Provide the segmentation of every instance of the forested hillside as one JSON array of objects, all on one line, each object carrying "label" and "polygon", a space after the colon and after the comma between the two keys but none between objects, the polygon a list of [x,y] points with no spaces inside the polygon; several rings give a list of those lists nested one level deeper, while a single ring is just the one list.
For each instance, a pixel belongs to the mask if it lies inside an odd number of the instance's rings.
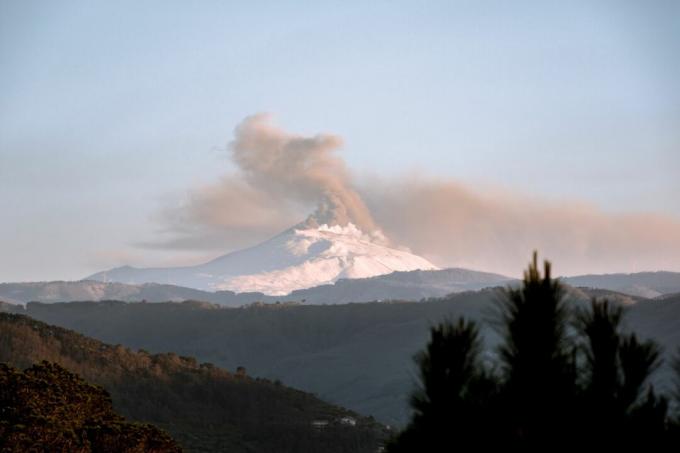
[{"label": "forested hillside", "polygon": [[189,451],[266,452],[373,452],[385,434],[383,427],[371,420],[326,403],[311,395],[267,380],[248,377],[245,369],[235,373],[173,353],[153,354],[143,351],[136,352],[120,345],[112,346],[65,329],[49,325],[22,315],[0,313],[0,361],[22,369],[45,359],[55,363],[110,391],[115,410],[131,420],[149,422],[166,430]]},{"label": "forested hillside", "polygon": [[[153,352],[173,351],[232,369],[242,364],[254,375],[280,380],[285,384],[318,394],[323,399],[391,424],[402,424],[408,417],[407,395],[413,384],[415,372],[411,358],[427,340],[429,327],[447,317],[465,316],[470,319],[483,320],[493,318],[499,293],[494,288],[421,302],[392,302],[313,306],[262,305],[243,308],[223,308],[201,303],[169,303],[153,304],[112,302],[49,304],[28,304],[25,313],[47,322],[70,328],[109,343],[120,343],[133,348],[143,348]],[[672,353],[680,343],[680,305],[676,299],[648,300],[601,290],[571,289],[567,296],[571,303],[589,304],[590,296],[605,297],[628,307],[623,322],[625,329],[633,329],[644,338],[653,337],[659,340],[665,351]],[[482,331],[485,345],[491,354],[498,338],[496,332],[485,322]],[[662,367],[657,376],[662,382],[666,370]]]},{"label": "forested hillside", "polygon": [[27,369],[23,372],[0,362],[0,442],[0,451],[6,452],[41,451],[72,453],[177,453],[182,450],[168,434],[151,425],[126,422],[124,418],[114,412],[109,394],[101,387],[91,385],[58,365],[46,361]]}]

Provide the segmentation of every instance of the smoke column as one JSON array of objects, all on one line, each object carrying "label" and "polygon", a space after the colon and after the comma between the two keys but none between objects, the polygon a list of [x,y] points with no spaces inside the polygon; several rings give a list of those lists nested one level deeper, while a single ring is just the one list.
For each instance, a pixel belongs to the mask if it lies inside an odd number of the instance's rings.
[{"label": "smoke column", "polygon": [[353,189],[349,172],[343,160],[335,155],[334,151],[342,145],[342,139],[336,135],[322,134],[311,137],[306,137],[290,134],[272,125],[268,114],[258,114],[247,118],[236,128],[235,138],[230,145],[233,160],[242,172],[244,179],[248,184],[273,196],[296,201],[317,206],[316,212],[306,220],[308,224],[346,225],[351,222],[365,232],[370,233],[376,230],[376,225],[368,209],[357,192]]}]

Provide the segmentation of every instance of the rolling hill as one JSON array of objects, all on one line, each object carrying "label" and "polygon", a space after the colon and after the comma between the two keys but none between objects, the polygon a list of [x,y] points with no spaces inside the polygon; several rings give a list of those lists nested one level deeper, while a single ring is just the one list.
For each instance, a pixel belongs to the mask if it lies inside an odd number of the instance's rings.
[{"label": "rolling hill", "polygon": [[242,368],[234,374],[208,363],[200,363],[194,358],[170,353],[152,354],[143,350],[135,351],[119,344],[109,345],[66,329],[49,325],[23,315],[0,313],[0,361],[18,368],[25,368],[44,360],[55,363],[106,389],[111,395],[114,409],[130,420],[151,423],[166,430],[188,451],[205,452],[227,451],[232,452],[373,452],[386,434],[383,427],[372,420],[324,402],[312,395],[265,379],[250,377]]},{"label": "rolling hill", "polygon": [[[444,318],[463,315],[473,319],[493,319],[498,289],[487,289],[419,302],[388,302],[309,306],[277,304],[230,308],[202,303],[166,303],[152,304],[113,302],[48,304],[32,303],[27,305],[25,313],[38,319],[67,327],[110,343],[120,343],[132,348],[142,348],[154,352],[174,351],[232,369],[242,364],[257,375],[282,381],[286,384],[317,394],[324,399],[391,424],[402,424],[408,414],[407,397],[415,381],[411,357],[426,343],[429,325]],[[644,336],[657,338],[670,354],[680,342],[680,304],[674,299],[650,300],[602,290],[570,289],[568,298],[574,303],[586,304],[592,296],[607,297],[627,306],[626,325]],[[487,354],[492,358],[497,337],[495,331],[486,323],[483,332],[488,347]]]}]

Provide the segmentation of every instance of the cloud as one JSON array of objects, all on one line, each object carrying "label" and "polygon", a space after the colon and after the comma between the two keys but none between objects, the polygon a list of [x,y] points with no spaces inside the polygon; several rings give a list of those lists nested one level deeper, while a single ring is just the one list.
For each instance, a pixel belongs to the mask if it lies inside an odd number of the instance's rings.
[{"label": "cloud", "polygon": [[336,152],[343,142],[338,136],[326,134],[307,137],[289,133],[273,125],[270,116],[259,114],[247,118],[237,127],[229,149],[237,170],[214,183],[191,189],[179,206],[166,209],[162,215],[165,240],[144,245],[159,248],[224,251],[242,247],[267,238],[305,219],[308,224],[352,222],[367,232],[381,230],[394,244],[405,246],[443,266],[460,266],[518,275],[534,248],[555,263],[556,272],[566,275],[593,272],[611,272],[668,269],[680,269],[680,220],[669,216],[642,213],[612,214],[581,201],[549,200],[505,190],[479,189],[459,182],[409,174],[387,179],[374,177],[357,179]]}]

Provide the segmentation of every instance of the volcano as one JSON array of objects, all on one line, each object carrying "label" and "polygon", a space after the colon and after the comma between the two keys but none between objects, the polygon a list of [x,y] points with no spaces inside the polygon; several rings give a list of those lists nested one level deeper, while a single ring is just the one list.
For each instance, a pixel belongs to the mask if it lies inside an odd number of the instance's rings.
[{"label": "volcano", "polygon": [[332,283],[340,279],[362,278],[388,274],[395,271],[434,270],[439,269],[426,259],[401,249],[393,248],[379,231],[365,233],[352,223],[329,225],[325,223],[319,224],[309,219],[258,245],[221,256],[206,263],[194,266],[163,268],[137,268],[125,266],[91,275],[85,280],[91,280],[132,284],[153,283],[169,284],[211,291],[226,290],[237,292],[260,292],[270,295],[285,295],[294,290]]}]

